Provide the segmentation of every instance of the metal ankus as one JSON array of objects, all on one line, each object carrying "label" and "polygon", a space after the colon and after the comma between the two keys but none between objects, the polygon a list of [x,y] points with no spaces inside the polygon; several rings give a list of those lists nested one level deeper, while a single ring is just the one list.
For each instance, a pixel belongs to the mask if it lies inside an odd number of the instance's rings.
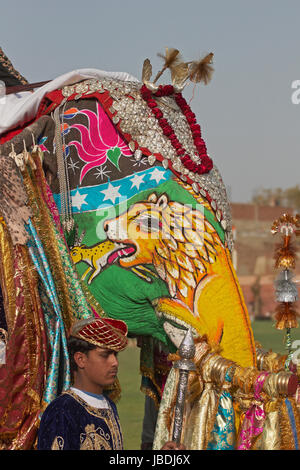
[{"label": "metal ankus", "polygon": [[179,348],[178,352],[181,358],[181,359],[175,362],[174,367],[175,368],[179,369],[179,379],[175,409],[174,421],[173,436],[172,440],[179,444],[180,444],[181,437],[183,424],[183,419],[185,400],[186,393],[187,389],[188,379],[189,372],[197,370],[193,360],[195,353],[195,347],[193,338],[191,330],[189,329],[186,334]]}]

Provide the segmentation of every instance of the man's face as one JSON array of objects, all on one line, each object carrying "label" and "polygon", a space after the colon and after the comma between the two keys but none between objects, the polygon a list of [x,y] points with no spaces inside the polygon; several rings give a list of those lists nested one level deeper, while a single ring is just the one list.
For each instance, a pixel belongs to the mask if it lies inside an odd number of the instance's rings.
[{"label": "man's face", "polygon": [[84,377],[84,380],[91,384],[92,388],[94,386],[102,388],[113,384],[117,376],[118,368],[118,362],[117,353],[111,350],[97,347],[97,348],[90,351],[86,354],[82,353],[75,353],[75,358],[81,373]]}]

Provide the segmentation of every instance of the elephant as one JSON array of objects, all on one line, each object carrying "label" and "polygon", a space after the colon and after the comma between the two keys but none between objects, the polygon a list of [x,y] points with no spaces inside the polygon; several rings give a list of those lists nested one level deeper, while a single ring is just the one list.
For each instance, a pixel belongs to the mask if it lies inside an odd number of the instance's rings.
[{"label": "elephant", "polygon": [[[1,146],[1,155],[8,155],[13,145],[16,155],[32,145],[32,138],[38,146],[43,173],[53,196],[53,201],[58,209],[65,242],[75,271],[89,304],[97,314],[124,320],[128,327],[129,336],[137,338],[141,349],[142,390],[159,406],[163,390],[172,364],[168,355],[176,352],[187,330],[191,331],[195,339],[205,337],[212,347],[218,347],[223,357],[247,368],[256,366],[256,350],[249,315],[231,258],[232,238],[230,206],[222,178],[216,166],[206,154],[206,148],[194,115],[180,93],[173,88],[157,87],[155,92],[138,81],[124,80],[105,76],[101,78],[89,78],[49,92],[44,99],[36,119],[20,133]],[[199,147],[211,165],[200,169]],[[177,151],[182,148],[188,157],[184,160]]]}]

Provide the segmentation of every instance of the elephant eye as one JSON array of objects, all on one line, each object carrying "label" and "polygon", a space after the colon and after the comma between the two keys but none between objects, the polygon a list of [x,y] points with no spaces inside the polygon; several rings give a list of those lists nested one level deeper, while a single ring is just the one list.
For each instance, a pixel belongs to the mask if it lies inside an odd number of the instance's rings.
[{"label": "elephant eye", "polygon": [[153,231],[158,232],[160,228],[160,224],[159,220],[153,217],[150,216],[152,215],[146,214],[148,215],[144,215],[138,219],[138,223],[140,227],[148,231]]}]

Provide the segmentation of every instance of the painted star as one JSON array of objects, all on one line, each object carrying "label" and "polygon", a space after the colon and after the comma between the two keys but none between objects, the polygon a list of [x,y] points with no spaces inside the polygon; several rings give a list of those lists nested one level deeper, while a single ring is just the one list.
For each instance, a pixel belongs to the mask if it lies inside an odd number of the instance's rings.
[{"label": "painted star", "polygon": [[150,181],[151,180],[155,180],[157,184],[158,183],[162,180],[165,180],[164,171],[162,171],[157,168],[155,168],[151,173]]},{"label": "painted star", "polygon": [[144,183],[143,177],[144,179],[145,174],[139,174],[141,175],[135,174],[133,178],[130,180],[132,183],[132,185],[130,189],[133,189],[135,187],[139,190],[141,184]]},{"label": "painted star", "polygon": [[141,160],[137,161],[134,159],[130,159],[130,161],[134,162],[133,165],[133,166],[137,166],[139,167],[144,166],[148,163],[148,159],[146,157],[142,157],[144,158],[141,158]]},{"label": "painted star", "polygon": [[120,193],[119,192],[119,188],[122,186],[114,186],[110,183],[109,182],[107,189],[101,191],[105,196],[103,200],[103,201],[107,200],[111,200],[113,204],[115,203],[116,199],[122,197]]},{"label": "painted star", "polygon": [[111,171],[107,170],[107,166],[100,166],[94,174],[94,176],[98,179],[99,176],[102,181],[106,176],[108,178],[109,173],[111,173]]},{"label": "painted star", "polygon": [[73,162],[71,158],[70,157],[68,165],[68,169],[72,169],[74,174],[75,172],[76,171],[74,170],[79,169],[77,165],[79,164],[78,160],[77,162]]},{"label": "painted star", "polygon": [[79,211],[80,211],[83,204],[89,205],[88,204],[85,200],[88,195],[89,194],[80,194],[78,189],[76,193],[73,197],[72,195],[72,207],[77,207]]}]

